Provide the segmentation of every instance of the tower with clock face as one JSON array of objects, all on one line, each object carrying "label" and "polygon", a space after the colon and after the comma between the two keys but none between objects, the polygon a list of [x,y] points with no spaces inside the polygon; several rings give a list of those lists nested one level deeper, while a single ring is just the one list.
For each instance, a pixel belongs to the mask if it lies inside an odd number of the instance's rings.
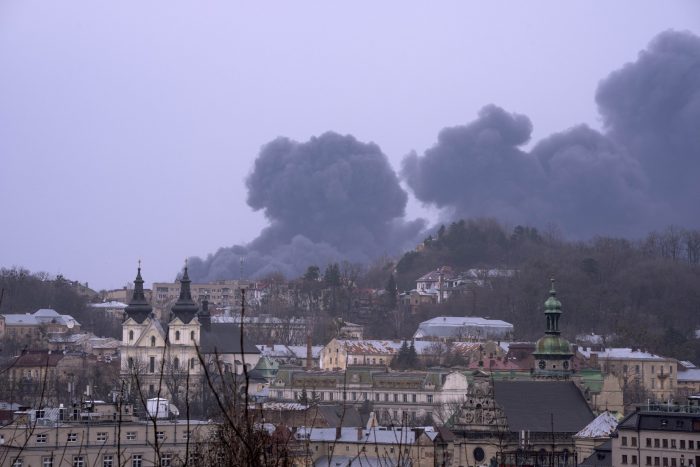
[{"label": "tower with clock face", "polygon": [[571,364],[573,355],[569,342],[560,335],[559,324],[559,320],[562,313],[561,308],[561,303],[556,297],[556,291],[554,287],[554,279],[552,279],[549,297],[545,303],[546,330],[544,336],[537,341],[533,354],[536,366],[534,370],[536,376],[540,377],[555,378],[568,378],[572,372]]}]

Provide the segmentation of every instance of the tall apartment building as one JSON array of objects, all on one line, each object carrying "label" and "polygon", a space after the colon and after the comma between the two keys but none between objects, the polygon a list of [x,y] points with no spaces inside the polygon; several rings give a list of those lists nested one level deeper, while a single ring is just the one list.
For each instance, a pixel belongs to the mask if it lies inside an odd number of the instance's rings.
[{"label": "tall apartment building", "polygon": [[20,413],[15,421],[0,427],[0,465],[16,467],[36,466],[41,467],[68,466],[78,467],[99,466],[109,467],[126,466],[134,467],[155,466],[168,467],[178,465],[196,465],[198,454],[209,438],[214,425],[207,421],[185,420],[141,420],[134,416],[130,406],[125,405],[119,408],[111,404],[92,404],[73,408],[47,408]]},{"label": "tall apartment building", "polygon": [[612,441],[612,458],[614,466],[693,467],[700,464],[700,411],[698,407],[686,406],[648,405],[639,409],[622,420],[617,428],[617,432]]}]

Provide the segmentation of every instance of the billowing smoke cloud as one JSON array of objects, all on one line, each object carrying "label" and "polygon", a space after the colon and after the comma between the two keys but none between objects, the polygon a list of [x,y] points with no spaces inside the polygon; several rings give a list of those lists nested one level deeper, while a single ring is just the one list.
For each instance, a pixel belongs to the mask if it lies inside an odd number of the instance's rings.
[{"label": "billowing smoke cloud", "polygon": [[696,200],[700,198],[700,185],[697,181],[700,165],[700,38],[687,33],[665,32],[657,37],[635,62],[627,65],[601,82],[596,98],[605,123],[606,133],[602,134],[583,125],[550,136],[541,141],[528,153],[518,148],[529,140],[531,126],[528,117],[508,113],[495,106],[486,106],[469,125],[442,130],[436,144],[422,155],[409,154],[403,162],[402,175],[419,200],[447,210],[453,215],[463,217],[490,215],[507,221],[543,225],[552,223],[560,226],[567,234],[582,237],[597,234],[640,234],[642,229],[656,228],[669,222],[698,222]]},{"label": "billowing smoke cloud", "polygon": [[404,161],[402,173],[418,199],[451,210],[448,217],[491,216],[502,218],[526,220],[523,216],[528,205],[534,202],[533,191],[540,188],[531,181],[543,180],[541,168],[530,156],[518,148],[529,140],[532,129],[531,121],[525,116],[507,113],[501,108],[491,105],[482,109],[477,120],[468,125],[443,129],[439,134],[437,144],[426,151],[423,158],[412,152]]},{"label": "billowing smoke cloud", "polygon": [[654,198],[663,200],[666,205],[664,222],[687,222],[689,213],[697,221],[698,215],[697,201],[700,197],[700,64],[700,38],[688,32],[667,31],[657,36],[646,50],[641,52],[637,60],[614,72],[600,84],[596,94],[596,100],[609,136],[627,149],[639,162],[650,182],[650,193]]},{"label": "billowing smoke cloud", "polygon": [[[444,209],[448,218],[487,216],[536,226],[557,225],[568,235],[584,238],[596,234],[638,235],[674,222],[694,227],[700,223],[697,209],[700,187],[700,38],[688,33],[668,31],[657,36],[635,61],[610,74],[599,86],[595,97],[605,125],[603,134],[582,124],[539,141],[529,152],[522,148],[531,137],[532,124],[526,116],[510,113],[492,104],[483,108],[474,122],[440,131],[437,143],[420,155],[412,153],[403,160],[401,175],[420,201]],[[244,275],[250,277],[278,271],[290,276],[299,275],[309,264],[324,264],[345,259],[363,262],[382,254],[398,252],[412,244],[425,225],[422,220],[406,223],[403,219],[407,196],[378,145],[362,143],[350,136],[327,133],[302,144],[281,137],[263,148],[247,181],[249,206],[265,213],[271,224],[248,245],[223,248],[205,260],[192,259],[190,270],[196,280],[238,277],[241,257],[245,260]]]},{"label": "billowing smoke cloud", "polygon": [[408,196],[378,145],[359,142],[354,137],[327,133],[303,143],[279,137],[263,147],[247,180],[248,203],[254,210],[262,210],[270,223],[251,244],[221,249],[205,260],[194,258],[190,263],[190,273],[197,281],[239,277],[242,258],[245,277],[257,277],[279,271],[290,277],[301,274],[310,264],[324,265],[332,261],[349,260],[355,262],[367,262],[383,254],[393,254],[413,243],[425,224],[422,220],[407,223],[403,219]]}]

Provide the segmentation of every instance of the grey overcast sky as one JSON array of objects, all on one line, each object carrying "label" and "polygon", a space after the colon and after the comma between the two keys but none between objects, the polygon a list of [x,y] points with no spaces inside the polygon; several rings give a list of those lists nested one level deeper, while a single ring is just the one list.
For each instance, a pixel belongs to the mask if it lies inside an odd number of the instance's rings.
[{"label": "grey overcast sky", "polygon": [[[584,122],[596,130],[603,126],[594,100],[598,82],[637,56],[659,32],[670,29],[700,34],[700,1],[367,2],[280,2],[82,1],[7,0],[0,3],[0,264],[63,275],[98,288],[118,288],[133,279],[137,259],[143,259],[146,282],[172,279],[186,256],[205,256],[220,247],[251,242],[268,223],[261,211],[255,212],[246,204],[246,179],[262,146],[280,135],[302,142],[329,130],[378,144],[397,173],[405,156],[413,150],[420,154],[433,145],[441,128],[472,122],[481,108],[490,103],[528,116],[534,125],[529,147],[548,135]],[[420,204],[409,191],[407,218],[436,218],[437,212]]]}]

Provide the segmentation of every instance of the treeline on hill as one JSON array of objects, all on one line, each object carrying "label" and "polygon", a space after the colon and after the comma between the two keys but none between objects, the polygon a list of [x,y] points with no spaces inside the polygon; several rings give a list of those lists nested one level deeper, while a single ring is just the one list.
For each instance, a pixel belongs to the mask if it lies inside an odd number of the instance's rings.
[{"label": "treeline on hill", "polygon": [[443,265],[451,266],[456,272],[474,268],[503,268],[517,270],[512,277],[490,279],[486,287],[472,287],[460,296],[443,304],[424,307],[421,313],[426,317],[441,315],[477,315],[506,320],[514,324],[517,338],[532,340],[542,335],[544,324],[542,314],[550,277],[556,278],[556,287],[563,304],[562,332],[570,338],[583,333],[594,333],[606,336],[608,345],[636,346],[670,356],[700,360],[699,340],[695,338],[695,330],[700,327],[700,231],[669,227],[662,232],[655,232],[640,240],[630,240],[622,238],[599,237],[586,241],[567,241],[555,233],[542,234],[535,228],[518,226],[510,231],[495,220],[462,220],[440,228],[434,236],[428,237],[418,249],[404,255],[396,266],[396,281],[401,291],[414,288],[416,279],[427,272]]}]

